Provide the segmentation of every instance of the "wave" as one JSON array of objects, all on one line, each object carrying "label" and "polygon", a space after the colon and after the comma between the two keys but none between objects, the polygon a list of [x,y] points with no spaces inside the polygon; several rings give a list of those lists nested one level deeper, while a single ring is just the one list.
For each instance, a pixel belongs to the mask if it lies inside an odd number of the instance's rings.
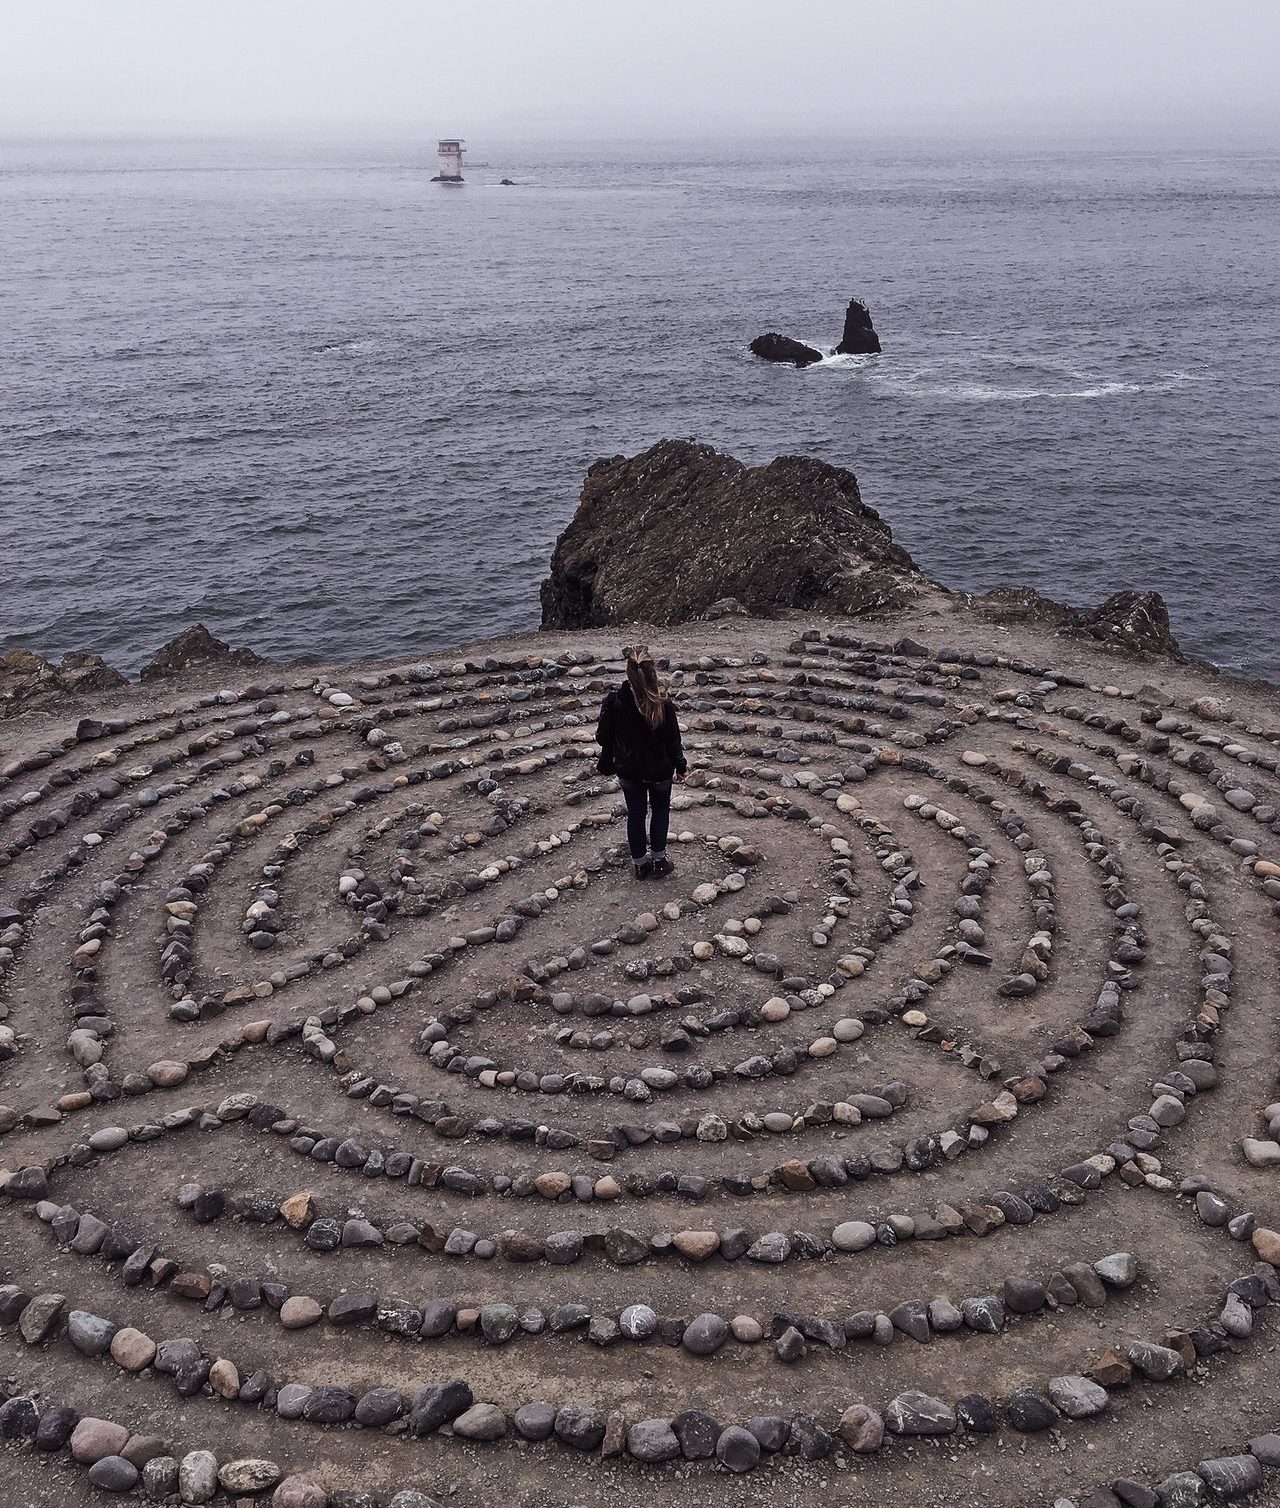
[{"label": "wave", "polygon": [[1115,378],[1080,370],[1056,358],[1010,358],[990,353],[977,353],[964,359],[967,366],[971,361],[998,362],[1031,377],[1030,382],[979,380],[969,377],[948,377],[944,363],[939,367],[924,366],[906,370],[893,366],[891,356],[839,355],[827,348],[820,360],[805,371],[834,370],[858,373],[880,388],[906,399],[952,399],[971,402],[1016,402],[1042,400],[1084,400],[1136,394],[1169,392],[1189,382],[1203,381],[1205,375],[1181,370],[1161,372],[1139,380]]},{"label": "wave", "polygon": [[326,342],[316,348],[317,354],[347,354],[354,355],[363,354],[381,349],[387,343],[383,337],[373,336],[355,337],[345,341]]}]

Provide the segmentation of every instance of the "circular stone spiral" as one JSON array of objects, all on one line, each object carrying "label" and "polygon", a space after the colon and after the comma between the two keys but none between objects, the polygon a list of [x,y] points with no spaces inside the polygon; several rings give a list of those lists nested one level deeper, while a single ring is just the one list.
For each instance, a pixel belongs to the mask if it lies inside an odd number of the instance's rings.
[{"label": "circular stone spiral", "polygon": [[0,1399],[17,1502],[63,1504],[126,1491],[181,1502],[273,1501],[281,1507],[597,1502],[636,1482],[664,1502],[948,1503],[1182,1504],[1278,1492],[1280,1391],[1274,1370],[1280,1108],[1276,1079],[1280,895],[1280,713],[1272,696],[1183,667],[1147,672],[1095,649],[1037,641],[1041,664],[994,653],[980,625],[958,621],[939,639],[876,642],[835,623],[702,625],[660,643],[692,770],[672,801],[674,876],[637,883],[625,858],[620,795],[595,769],[594,714],[622,664],[598,634],[561,634],[373,672],[243,671],[226,686],[123,692],[108,709],[0,724]]}]

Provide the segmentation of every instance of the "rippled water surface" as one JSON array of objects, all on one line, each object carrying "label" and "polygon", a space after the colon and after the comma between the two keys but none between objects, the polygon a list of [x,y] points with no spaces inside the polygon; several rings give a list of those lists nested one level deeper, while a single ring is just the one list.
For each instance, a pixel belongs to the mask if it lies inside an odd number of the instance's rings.
[{"label": "rippled water surface", "polygon": [[[1129,586],[1163,591],[1183,647],[1226,665],[1280,678],[1280,423],[1279,154],[834,147],[554,147],[477,142],[466,186],[436,186],[424,142],[308,143],[0,140],[0,648],[94,648],[129,669],[190,621],[277,659],[391,655],[536,624],[538,584],[590,461],[674,435],[702,438],[753,462],[800,451],[848,466],[925,570],[958,587],[1028,584],[1077,604]],[[867,299],[886,348],[880,359],[838,358],[799,373],[755,361],[745,344],[771,327],[829,347],[851,294]]]}]

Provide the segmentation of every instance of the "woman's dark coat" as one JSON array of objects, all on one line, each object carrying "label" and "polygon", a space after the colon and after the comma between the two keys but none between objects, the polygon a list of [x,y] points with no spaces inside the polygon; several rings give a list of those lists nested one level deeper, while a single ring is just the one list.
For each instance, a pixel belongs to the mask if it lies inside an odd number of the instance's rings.
[{"label": "woman's dark coat", "polygon": [[602,773],[616,774],[626,779],[648,782],[670,781],[675,773],[684,774],[687,767],[676,713],[670,698],[665,701],[663,723],[654,729],[637,708],[630,684],[625,682],[622,686],[608,693],[603,700],[595,737],[602,750],[598,767]]}]

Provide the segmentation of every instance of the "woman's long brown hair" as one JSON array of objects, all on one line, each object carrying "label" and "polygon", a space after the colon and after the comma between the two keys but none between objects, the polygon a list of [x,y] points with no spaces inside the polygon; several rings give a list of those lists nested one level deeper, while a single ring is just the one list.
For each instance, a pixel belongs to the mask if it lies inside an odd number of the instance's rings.
[{"label": "woman's long brown hair", "polygon": [[664,721],[667,693],[659,680],[655,664],[648,653],[627,656],[626,673],[637,709],[653,729],[658,729]]}]

